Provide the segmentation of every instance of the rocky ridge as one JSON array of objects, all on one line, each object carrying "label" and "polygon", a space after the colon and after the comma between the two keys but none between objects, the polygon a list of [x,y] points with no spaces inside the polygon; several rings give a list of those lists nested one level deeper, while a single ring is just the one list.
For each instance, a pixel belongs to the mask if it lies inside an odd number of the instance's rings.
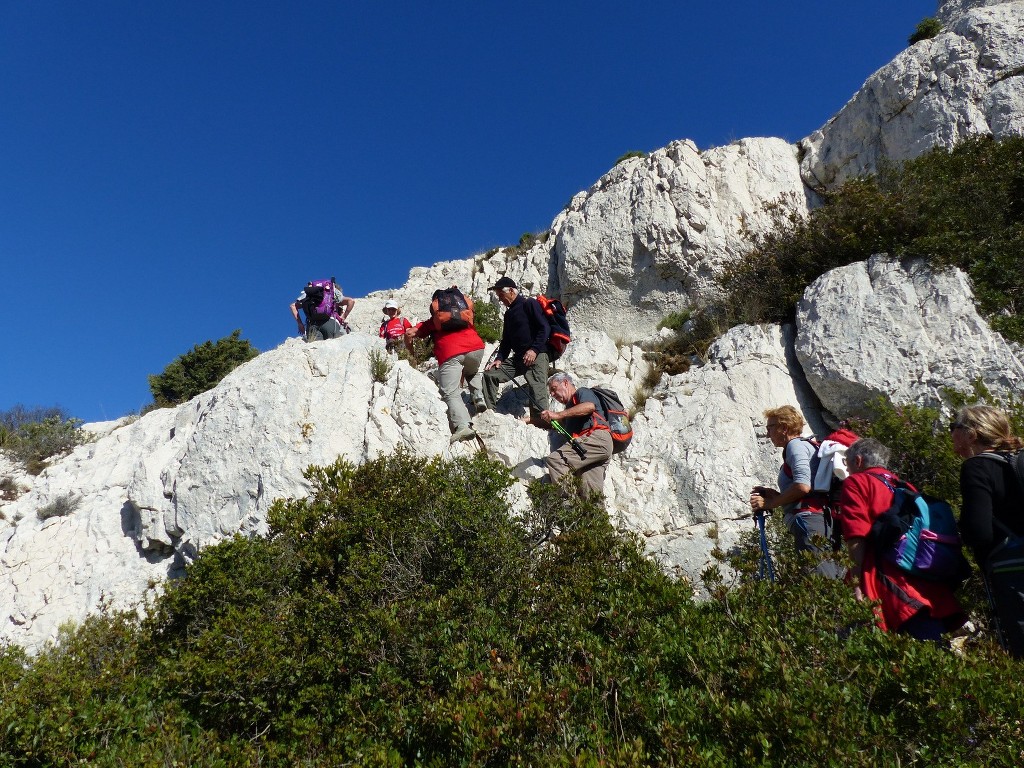
[{"label": "rocky ridge", "polygon": [[[479,296],[504,273],[532,292],[559,293],[569,306],[576,337],[559,366],[585,383],[609,384],[630,403],[647,367],[637,342],[650,338],[666,311],[699,303],[722,266],[743,253],[750,235],[770,226],[769,204],[806,213],[822,189],[876,166],[881,157],[906,158],[973,133],[1019,133],[1024,123],[1020,41],[1024,35],[1024,3],[942,3],[943,33],[909,48],[875,74],[834,119],[795,147],[777,139],[748,139],[702,153],[688,140],[619,164],[557,215],[546,237],[526,250],[508,249],[413,270],[405,287],[359,299],[352,321],[357,332],[343,339],[308,344],[292,339],[235,370],[217,387],[174,409],[155,411],[137,420],[88,425],[97,437],[33,479],[2,463],[0,471],[30,489],[0,509],[0,637],[33,649],[54,636],[60,624],[101,608],[136,606],[204,548],[233,535],[260,533],[272,499],[305,495],[304,467],[344,457],[358,463],[404,446],[421,455],[461,455],[479,449],[473,442],[449,447],[444,406],[430,377],[397,360],[385,381],[373,380],[369,354],[383,347],[375,335],[384,298],[396,298],[412,316],[424,309],[434,288],[454,283]],[[750,485],[774,482],[778,456],[759,436],[763,408],[789,402],[799,407],[819,434],[833,414],[845,415],[876,392],[899,402],[933,403],[943,386],[960,387],[980,376],[997,392],[1021,392],[1024,374],[1021,350],[1008,345],[976,314],[967,278],[956,272],[940,275],[879,257],[826,274],[806,290],[795,326],[734,327],[711,346],[706,364],[662,381],[634,420],[637,436],[627,452],[613,461],[605,487],[609,513],[618,526],[637,532],[667,569],[694,577],[704,569],[714,545],[729,547],[749,521],[741,519]],[[524,410],[523,397],[514,391],[475,421],[485,450],[525,481],[541,476],[550,437],[514,418]],[[37,510],[69,494],[79,503],[68,515],[38,519]]]}]

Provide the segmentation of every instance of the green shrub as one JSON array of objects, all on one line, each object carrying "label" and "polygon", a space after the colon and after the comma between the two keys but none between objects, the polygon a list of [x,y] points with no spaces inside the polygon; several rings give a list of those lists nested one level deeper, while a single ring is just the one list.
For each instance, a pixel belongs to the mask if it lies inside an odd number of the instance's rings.
[{"label": "green shrub", "polygon": [[686,309],[681,311],[673,312],[663,318],[657,325],[659,329],[665,328],[676,331],[681,330],[684,325],[692,316],[692,310]]},{"label": "green shrub", "polygon": [[474,324],[478,333],[485,342],[497,342],[501,338],[503,331],[503,320],[500,314],[498,305],[487,300],[477,297],[473,297],[474,305]]},{"label": "green shrub", "polygon": [[407,360],[414,367],[419,366],[433,355],[433,342],[431,337],[419,338],[417,337],[412,340],[413,351],[411,355],[404,345],[398,349],[398,356],[400,360]]},{"label": "green shrub", "polygon": [[0,479],[0,500],[7,501],[14,501],[25,491],[12,477],[6,476]]},{"label": "green shrub", "polygon": [[937,18],[931,17],[925,17],[917,26],[914,32],[908,39],[908,45],[912,45],[917,42],[935,37],[942,31],[942,24]]},{"label": "green shrub", "polygon": [[644,158],[648,157],[648,153],[641,151],[629,151],[622,155],[615,162],[615,166],[629,159],[634,158]]},{"label": "green shrub", "polygon": [[231,335],[215,342],[207,341],[194,347],[171,362],[161,374],[149,376],[149,385],[157,407],[171,407],[187,401],[199,394],[212,388],[236,367],[260,354],[247,340],[240,339],[241,330],[234,330]]},{"label": "green shrub", "polygon": [[956,265],[970,276],[979,310],[994,328],[1010,340],[1024,343],[1024,273],[1019,264],[1024,242],[1024,136],[996,141],[986,136],[964,140],[951,151],[938,148],[904,164],[883,166],[876,176],[850,180],[834,191],[823,193],[824,204],[805,217],[781,200],[767,207],[775,222],[768,233],[753,238],[749,254],[726,268],[721,277],[722,297],[693,310],[688,330],[650,350],[649,358],[666,373],[686,371],[691,355],[704,356],[708,345],[727,329],[741,323],[791,322],[806,287],[827,271],[882,253],[901,259],[919,258],[938,270]]}]

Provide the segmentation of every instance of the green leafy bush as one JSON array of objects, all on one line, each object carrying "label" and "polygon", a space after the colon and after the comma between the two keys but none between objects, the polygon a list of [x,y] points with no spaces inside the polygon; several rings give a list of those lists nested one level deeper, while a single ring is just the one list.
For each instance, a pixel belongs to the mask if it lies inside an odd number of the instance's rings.
[{"label": "green leafy bush", "polygon": [[196,346],[170,363],[161,374],[148,376],[156,407],[171,407],[187,401],[193,397],[212,388],[236,367],[260,354],[247,340],[240,339],[241,330],[234,330],[231,335],[214,342],[208,341]]},{"label": "green leafy bush", "polygon": [[987,136],[964,140],[951,151],[939,148],[905,163],[884,165],[876,176],[850,180],[834,191],[823,193],[824,204],[805,217],[793,212],[794,206],[778,200],[767,208],[775,223],[768,233],[754,238],[748,255],[726,268],[721,276],[722,297],[694,309],[688,328],[651,351],[651,359],[666,372],[677,373],[688,368],[690,354],[700,355],[719,334],[740,323],[790,322],[806,287],[825,272],[884,252],[897,259],[920,259],[937,269],[957,266],[970,276],[978,308],[992,326],[1011,341],[1024,342],[1024,272],[1019,265],[1024,243],[1024,137],[1010,137],[997,141]]},{"label": "green leafy bush", "polygon": [[233,539],[204,551],[160,598],[144,621],[111,612],[93,618],[32,660],[12,647],[0,651],[0,751],[11,765],[89,764],[306,765],[821,765],[875,766],[881,764],[1014,765],[1024,757],[1022,667],[984,642],[967,647],[962,657],[934,645],[882,633],[872,626],[870,605],[856,602],[845,584],[809,575],[777,523],[770,528],[779,579],[775,585],[755,580],[758,549],[753,527],[730,556],[736,570],[727,578],[710,568],[704,583],[711,600],[695,602],[690,584],[668,578],[631,538],[615,533],[600,505],[562,496],[553,486],[533,485],[526,509],[511,517],[504,497],[513,480],[507,469],[480,456],[456,461],[428,460],[400,453],[357,467],[344,463],[309,470],[310,499],[274,503],[267,537]]},{"label": "green leafy bush", "polygon": [[665,328],[676,331],[679,331],[692,316],[692,311],[688,309],[673,312],[664,317],[657,325],[659,329]]},{"label": "green leafy bush", "polygon": [[917,26],[914,32],[908,39],[908,45],[912,45],[920,41],[933,38],[942,31],[942,24],[937,18],[931,17],[925,17]]},{"label": "green leafy bush", "polygon": [[485,342],[491,343],[500,340],[503,332],[503,320],[499,311],[498,305],[485,299],[474,297],[474,324],[478,333]]}]

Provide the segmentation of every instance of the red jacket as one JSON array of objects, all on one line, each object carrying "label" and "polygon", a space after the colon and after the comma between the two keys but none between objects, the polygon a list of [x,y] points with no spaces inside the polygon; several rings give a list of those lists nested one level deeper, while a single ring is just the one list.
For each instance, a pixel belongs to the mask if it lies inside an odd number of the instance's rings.
[{"label": "red jacket", "polygon": [[416,336],[422,338],[433,336],[434,344],[434,352],[439,365],[443,365],[447,360],[457,355],[482,349],[485,345],[475,328],[471,327],[455,331],[445,331],[435,330],[432,320],[427,320],[416,325]]},{"label": "red jacket", "polygon": [[386,320],[381,324],[379,335],[381,338],[392,339],[398,339],[403,337],[407,329],[412,327],[411,323],[404,317],[397,316]]},{"label": "red jacket", "polygon": [[[936,582],[925,580],[907,573],[894,564],[876,559],[873,540],[867,539],[860,578],[862,591],[868,599],[881,602],[878,620],[880,628],[894,631],[924,607],[933,619],[945,620],[948,631],[961,626],[967,618],[949,586]],[[893,493],[872,472],[895,478],[895,474],[880,467],[851,474],[843,483],[839,504],[843,536],[848,539],[869,536],[873,522],[888,510],[893,500]]]}]

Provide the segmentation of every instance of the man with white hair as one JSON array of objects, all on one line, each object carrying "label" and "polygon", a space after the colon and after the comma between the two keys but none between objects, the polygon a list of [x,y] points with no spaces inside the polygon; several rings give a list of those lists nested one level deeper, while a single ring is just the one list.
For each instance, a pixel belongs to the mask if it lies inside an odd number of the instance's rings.
[{"label": "man with white hair", "polygon": [[563,371],[548,378],[548,391],[553,398],[566,407],[560,411],[543,410],[539,416],[547,425],[557,421],[573,438],[547,456],[545,461],[551,482],[559,484],[570,472],[578,477],[583,495],[602,493],[607,467],[613,454],[613,440],[601,402],[597,395],[589,388],[577,388],[571,376]]}]

